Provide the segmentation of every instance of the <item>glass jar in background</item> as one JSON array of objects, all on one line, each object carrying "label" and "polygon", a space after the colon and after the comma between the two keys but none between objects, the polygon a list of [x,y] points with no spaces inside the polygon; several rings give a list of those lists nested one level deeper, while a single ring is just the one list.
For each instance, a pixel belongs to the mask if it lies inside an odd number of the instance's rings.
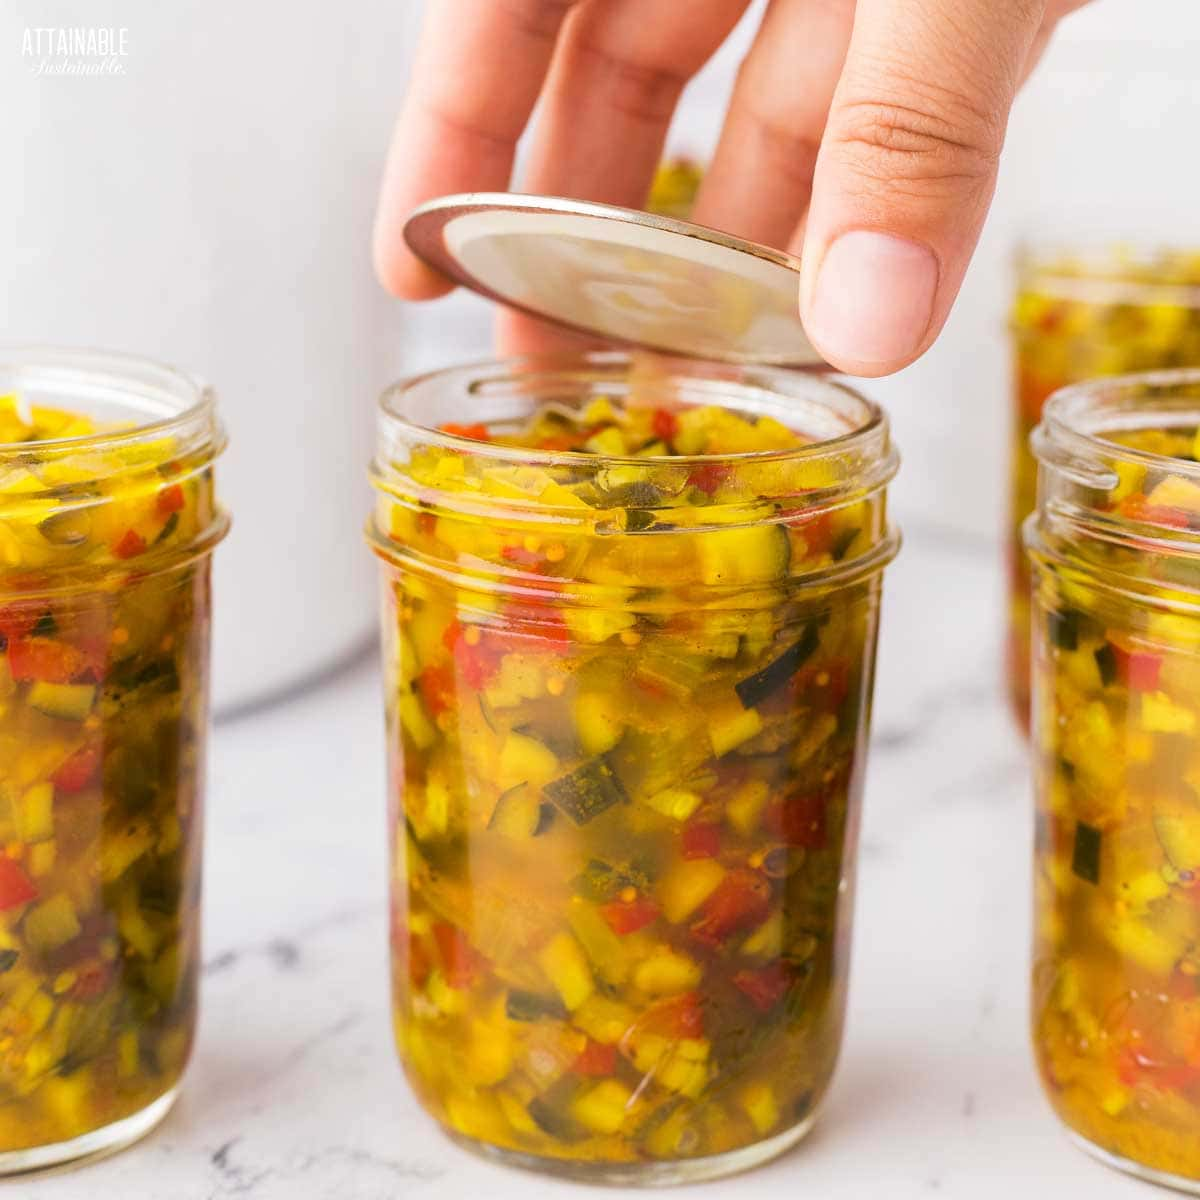
[{"label": "glass jar in background", "polygon": [[224,444],[211,392],[194,380],[152,363],[88,352],[0,348],[0,872],[0,1174],[11,1174],[109,1151],[139,1138],[166,1115],[191,1050],[197,1003],[201,831],[207,708],[210,559],[229,522],[214,500],[212,463]]},{"label": "glass jar in background", "polygon": [[1133,1174],[1200,1193],[1200,463],[1200,371],[1180,371],[1080,384],[1050,399],[1034,441],[1040,472],[1038,512],[1026,526],[1034,579],[1034,684],[1032,728],[1037,804],[1033,1037],[1045,1090],[1062,1121],[1086,1150]]},{"label": "glass jar in background", "polygon": [[1009,589],[1008,682],[1012,706],[1023,728],[1029,718],[1030,580],[1020,529],[1036,503],[1037,466],[1029,447],[1029,436],[1040,419],[1043,403],[1058,388],[1088,379],[1162,368],[1200,365],[1200,250],[1135,250],[1113,245],[1028,247],[1019,253],[1017,294],[1012,316],[1014,351],[1014,402],[1008,558]]},{"label": "glass jar in background", "polygon": [[456,1139],[539,1170],[604,1182],[675,1182],[723,1175],[780,1154],[810,1128],[836,1062],[843,1020],[859,802],[863,778],[882,569],[898,548],[884,505],[896,460],[884,414],[846,388],[811,375],[601,352],[578,359],[498,362],[431,375],[384,395],[374,481],[379,497],[369,536],[383,566],[383,623],[391,781],[393,990],[397,1045],[410,1081],[424,1105]]}]

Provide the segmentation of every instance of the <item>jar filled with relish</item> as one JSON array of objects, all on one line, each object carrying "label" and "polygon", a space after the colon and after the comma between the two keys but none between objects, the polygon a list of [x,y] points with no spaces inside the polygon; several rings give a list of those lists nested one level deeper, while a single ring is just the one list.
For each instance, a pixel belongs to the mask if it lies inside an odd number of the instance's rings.
[{"label": "jar filled with relish", "polygon": [[897,547],[884,496],[897,464],[883,413],[845,387],[814,375],[612,352],[567,359],[506,361],[446,371],[391,390],[383,398],[370,539],[382,563],[392,869],[394,1031],[404,1068],[421,1102],[456,1140],[533,1168],[600,1182],[676,1182],[718,1176],[771,1158],[801,1138],[813,1122],[837,1059],[844,1010],[859,803],[863,782],[881,576]]},{"label": "jar filled with relish", "polygon": [[1025,530],[1033,572],[1033,713],[1037,810],[1033,1037],[1045,1090],[1062,1121],[1086,1150],[1136,1175],[1200,1194],[1200,371],[1178,371],[1101,381],[1066,389],[1049,401],[1033,444],[1040,466],[1038,511]]},{"label": "jar filled with relish", "polygon": [[94,353],[0,348],[0,1174],[12,1174],[111,1151],[141,1136],[165,1115],[180,1085],[195,1027],[199,950],[200,851],[207,706],[210,557],[228,524],[213,495],[213,462],[224,443],[211,392],[194,380],[154,364]]},{"label": "jar filled with relish", "polygon": [[1030,579],[1020,530],[1036,504],[1037,466],[1028,444],[1048,396],[1066,385],[1090,379],[1164,368],[1200,366],[1200,250],[1131,248],[1112,242],[1090,245],[1026,246],[1018,256],[1017,293],[1011,317],[1014,357],[1014,402],[1008,549],[1009,603],[1007,670],[1010,699],[1020,725],[1027,726],[1029,714]]}]

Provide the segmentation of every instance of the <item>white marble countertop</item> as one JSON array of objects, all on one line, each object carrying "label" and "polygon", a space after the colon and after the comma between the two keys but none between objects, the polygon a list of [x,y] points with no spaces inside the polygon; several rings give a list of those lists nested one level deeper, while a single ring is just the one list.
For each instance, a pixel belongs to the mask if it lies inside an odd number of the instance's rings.
[{"label": "white marble countertop", "polygon": [[[1026,1046],[1026,1001],[1031,817],[1024,757],[997,689],[1001,591],[998,548],[932,529],[908,528],[906,549],[889,575],[866,810],[848,1028],[841,1064],[819,1124],[806,1143],[773,1164],[741,1177],[678,1192],[726,1200],[792,1193],[830,1200],[906,1200],[910,1197],[1007,1200],[1015,1195],[1108,1198],[1153,1196],[1149,1188],[1093,1163],[1067,1143],[1040,1094]],[[40,1200],[451,1200],[470,1197],[565,1197],[588,1189],[485,1164],[442,1138],[407,1091],[392,1051],[387,989],[381,711],[375,670],[366,663],[303,698],[217,728],[212,758],[206,880],[206,956],[200,1036],[182,1098],[158,1131],[125,1153],[72,1172],[8,1185],[9,1194]]]}]

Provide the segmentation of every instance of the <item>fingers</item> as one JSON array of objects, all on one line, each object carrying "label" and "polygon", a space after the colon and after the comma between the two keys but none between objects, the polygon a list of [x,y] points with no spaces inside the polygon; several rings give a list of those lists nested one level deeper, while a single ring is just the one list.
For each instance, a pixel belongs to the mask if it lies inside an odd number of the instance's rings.
[{"label": "fingers", "polygon": [[978,238],[992,194],[1009,110],[1042,20],[1044,3],[1029,0],[858,0],[851,43],[819,155],[802,251],[801,312],[813,343],[835,367],[861,375],[885,375],[910,363],[930,345],[946,320]]},{"label": "fingers", "polygon": [[777,248],[787,245],[808,204],[819,145],[849,42],[854,12],[854,0],[772,0],[756,39],[739,73],[719,143],[700,190],[694,214],[695,221]]},{"label": "fingers", "polygon": [[[682,88],[731,32],[749,0],[587,0],[566,20],[544,93],[528,165],[522,184],[524,190],[641,208],[645,202]],[[511,312],[497,324],[498,349],[504,353],[552,353],[581,347],[580,336]]]},{"label": "fingers", "polygon": [[516,142],[528,121],[551,62],[559,31],[574,0],[437,0],[429,5],[411,80],[387,158],[374,231],[374,261],[381,282],[394,294],[411,299],[427,298],[450,290],[450,285],[418,261],[405,246],[402,234],[404,221],[415,206],[438,195],[461,191],[507,189]]},{"label": "fingers", "polygon": [[637,207],[644,204],[682,88],[731,32],[749,0],[588,0],[566,21],[547,85],[523,185],[525,190]]}]

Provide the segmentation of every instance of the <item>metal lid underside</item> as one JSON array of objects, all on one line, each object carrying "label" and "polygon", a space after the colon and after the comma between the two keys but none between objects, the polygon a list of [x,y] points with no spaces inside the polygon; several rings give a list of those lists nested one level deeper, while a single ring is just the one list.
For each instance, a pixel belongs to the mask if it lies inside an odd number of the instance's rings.
[{"label": "metal lid underside", "polygon": [[549,197],[503,193],[474,193],[442,197],[418,208],[405,225],[405,238],[415,254],[441,274],[511,308],[610,341],[681,355],[742,364],[809,366],[823,363],[804,333],[798,314],[799,261],[781,252],[684,221],[613,206]]}]

